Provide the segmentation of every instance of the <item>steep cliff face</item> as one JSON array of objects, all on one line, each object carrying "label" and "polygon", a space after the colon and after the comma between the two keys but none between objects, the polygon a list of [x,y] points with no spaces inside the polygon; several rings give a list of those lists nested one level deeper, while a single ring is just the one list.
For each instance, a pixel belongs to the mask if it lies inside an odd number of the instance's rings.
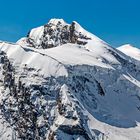
[{"label": "steep cliff face", "polygon": [[[0,43],[0,105],[0,124],[1,139],[42,140],[114,140],[139,140],[140,135],[140,74],[140,62],[127,56],[119,51],[111,47],[106,43],[97,37],[84,30],[78,23],[74,22],[70,25],[59,19],[52,19],[47,25],[31,30],[27,37],[20,40],[15,44],[3,42]],[[78,43],[79,39],[82,43]]]}]

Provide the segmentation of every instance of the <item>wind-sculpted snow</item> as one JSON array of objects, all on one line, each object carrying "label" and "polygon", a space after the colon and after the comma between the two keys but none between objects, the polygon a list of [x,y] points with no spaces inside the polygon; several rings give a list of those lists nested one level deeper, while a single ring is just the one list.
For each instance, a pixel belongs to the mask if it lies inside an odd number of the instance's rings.
[{"label": "wind-sculpted snow", "polygon": [[[75,22],[75,30],[74,34],[80,32],[85,37],[84,40],[87,43],[81,44],[71,41],[73,36],[68,35],[69,40],[61,40],[61,43],[55,42],[52,47],[48,47],[48,40],[45,39],[49,35],[42,36],[44,28],[44,26],[32,30],[28,36],[29,37],[19,41],[18,44],[14,44],[3,42],[0,43],[0,134],[1,132],[0,139],[14,140],[18,139],[25,140],[102,140],[140,140],[140,66],[140,62],[129,57],[117,50],[112,48],[106,43],[97,37],[84,30],[78,23]],[[66,24],[68,27],[72,26],[61,20],[53,19],[47,25],[46,30],[50,24],[53,29],[52,34],[59,26],[60,30],[59,35],[61,36],[58,40],[62,38],[62,34],[61,31]],[[35,40],[31,43],[26,40],[30,38]],[[41,44],[43,40],[45,44]]]}]

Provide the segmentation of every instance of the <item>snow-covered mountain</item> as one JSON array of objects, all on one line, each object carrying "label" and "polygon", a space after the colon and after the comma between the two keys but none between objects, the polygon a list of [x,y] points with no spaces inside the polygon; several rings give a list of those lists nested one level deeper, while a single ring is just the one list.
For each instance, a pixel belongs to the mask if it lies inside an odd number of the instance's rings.
[{"label": "snow-covered mountain", "polygon": [[27,36],[21,39],[16,43],[0,42],[0,104],[0,139],[15,140],[19,139],[24,140],[140,140],[140,61],[136,60],[113,48],[108,44],[92,34],[83,29],[77,22],[72,22],[72,24],[68,24],[61,19],[52,19],[45,25],[31,30]]},{"label": "snow-covered mountain", "polygon": [[44,48],[42,49],[50,48],[58,46],[69,43],[77,44],[81,45],[85,45],[90,41],[94,41],[94,45],[101,45],[106,42],[104,42],[97,37],[88,32],[81,27],[78,23],[74,21],[70,24],[68,24],[62,19],[51,19],[46,25],[33,29],[28,33],[27,37],[22,38],[16,43],[22,45],[31,46],[35,48]]},{"label": "snow-covered mountain", "polygon": [[135,59],[140,60],[140,49],[136,48],[129,44],[127,44],[122,46],[121,46],[117,48],[117,49],[121,51],[127,55]]}]

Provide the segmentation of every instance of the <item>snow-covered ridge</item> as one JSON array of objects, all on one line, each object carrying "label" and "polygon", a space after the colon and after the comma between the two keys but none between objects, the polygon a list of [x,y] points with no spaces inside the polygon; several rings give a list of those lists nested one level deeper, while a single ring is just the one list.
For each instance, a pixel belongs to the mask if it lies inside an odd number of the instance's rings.
[{"label": "snow-covered ridge", "polygon": [[[22,39],[15,44],[6,42],[0,42],[0,134],[1,132],[0,139],[14,140],[18,139],[53,140],[118,140],[140,140],[140,74],[140,62],[129,57],[118,50],[113,48],[102,40],[83,29],[78,23],[74,22],[70,24],[65,23],[62,19],[52,19],[47,25],[31,30],[28,36]],[[74,25],[74,33],[70,36],[63,38],[63,34],[71,32],[69,28]],[[52,40],[54,46],[46,49]],[[77,37],[82,43],[78,44]],[[55,38],[58,34],[58,39]]]},{"label": "snow-covered ridge", "polygon": [[140,60],[140,49],[137,48],[132,46],[133,45],[127,44],[122,46],[121,46],[117,48],[119,50],[129,56],[138,60]]},{"label": "snow-covered ridge", "polygon": [[52,19],[47,23],[57,25],[59,23],[63,24],[67,24],[63,19],[59,19],[53,18],[55,19]]}]

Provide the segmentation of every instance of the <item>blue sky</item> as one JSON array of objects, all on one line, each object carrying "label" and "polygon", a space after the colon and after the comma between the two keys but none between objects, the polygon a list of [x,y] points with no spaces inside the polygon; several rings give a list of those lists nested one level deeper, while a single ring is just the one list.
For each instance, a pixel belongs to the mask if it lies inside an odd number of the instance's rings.
[{"label": "blue sky", "polygon": [[116,47],[123,44],[128,43],[140,48],[140,0],[0,0],[0,40],[4,40],[16,42],[21,37],[26,35],[30,29],[47,23],[49,19],[54,18],[63,18],[67,22],[71,23],[74,20],[80,23],[84,28],[93,33],[107,42]]}]

